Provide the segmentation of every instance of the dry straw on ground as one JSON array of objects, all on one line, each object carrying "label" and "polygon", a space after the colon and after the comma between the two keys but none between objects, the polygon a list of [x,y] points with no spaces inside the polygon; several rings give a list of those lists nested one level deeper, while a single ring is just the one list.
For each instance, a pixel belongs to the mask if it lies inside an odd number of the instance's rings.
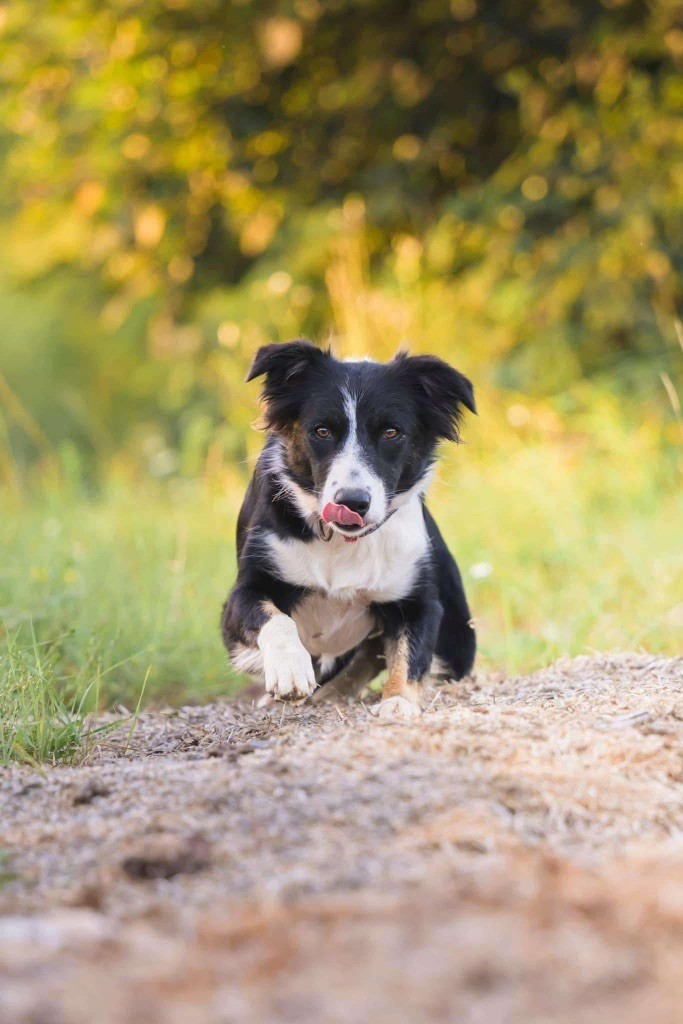
[{"label": "dry straw on ground", "polygon": [[131,742],[121,733],[110,737],[83,768],[37,771],[15,768],[0,775],[0,846],[10,850],[16,878],[0,888],[0,1019],[3,1024],[90,1024],[290,1021],[457,1022],[461,1024],[679,1021],[683,995],[683,659],[623,655],[562,661],[535,676],[513,679],[489,677],[428,690],[426,713],[419,722],[383,724],[357,704],[260,710],[243,703],[144,715]]}]

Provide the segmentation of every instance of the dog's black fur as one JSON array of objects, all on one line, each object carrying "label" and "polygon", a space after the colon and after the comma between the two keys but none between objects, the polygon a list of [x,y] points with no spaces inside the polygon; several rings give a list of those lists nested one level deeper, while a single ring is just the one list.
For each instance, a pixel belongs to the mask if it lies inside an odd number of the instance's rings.
[{"label": "dog's black fur", "polygon": [[[389,363],[343,362],[305,340],[263,347],[257,354],[247,380],[264,375],[264,419],[269,435],[246,494],[237,525],[238,579],[224,607],[222,625],[224,642],[234,660],[246,662],[257,675],[262,671],[258,649],[265,653],[261,630],[275,616],[306,616],[307,601],[343,593],[351,617],[363,602],[368,622],[383,632],[390,664],[401,638],[405,639],[408,681],[418,682],[429,672],[436,655],[438,672],[458,680],[471,670],[475,655],[475,635],[460,573],[422,497],[440,440],[456,440],[463,409],[476,410],[472,385],[463,375],[435,357],[400,354]],[[337,494],[371,497],[362,525],[322,524],[323,506],[339,483]],[[327,591],[315,585],[318,553],[325,571],[342,573],[345,563],[355,557],[359,566],[359,595],[355,596],[345,579],[343,589],[336,589],[335,576],[329,576]],[[347,660],[363,637],[356,637],[348,650],[312,651],[317,682],[324,682]],[[360,554],[365,548],[368,562],[377,560],[378,578],[386,579],[390,600],[380,587],[375,594],[363,590],[367,566]],[[306,696],[306,687],[286,694],[277,679],[268,686],[275,696]],[[279,652],[297,641],[294,632]],[[347,490],[360,480],[366,490]],[[411,567],[399,564],[413,556]]]}]

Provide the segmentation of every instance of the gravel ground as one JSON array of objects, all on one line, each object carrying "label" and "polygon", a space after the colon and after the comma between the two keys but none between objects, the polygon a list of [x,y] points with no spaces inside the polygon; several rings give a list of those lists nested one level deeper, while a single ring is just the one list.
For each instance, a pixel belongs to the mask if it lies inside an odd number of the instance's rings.
[{"label": "gravel ground", "polygon": [[78,768],[4,770],[0,776],[0,847],[11,855],[0,867],[9,876],[0,887],[0,1023],[5,1024],[239,1024],[243,1022],[452,1022],[478,1024],[553,1022],[679,1022],[683,993],[683,659],[619,655],[561,661],[535,676],[507,679],[491,676],[427,690],[427,711],[417,723],[380,723],[362,703],[259,709],[245,702],[142,715],[133,737],[115,732]]}]

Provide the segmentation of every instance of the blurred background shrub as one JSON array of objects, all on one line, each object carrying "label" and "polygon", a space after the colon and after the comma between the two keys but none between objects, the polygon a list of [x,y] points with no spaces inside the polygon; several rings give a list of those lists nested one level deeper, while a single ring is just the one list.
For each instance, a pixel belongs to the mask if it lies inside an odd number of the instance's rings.
[{"label": "blurred background shrub", "polygon": [[674,317],[681,297],[683,37],[674,0],[420,0],[232,0],[44,0],[38,17],[33,0],[16,0],[0,8],[0,143],[3,157],[0,172],[0,478],[16,487],[52,461],[63,475],[91,484],[116,467],[138,474],[196,477],[209,466],[239,469],[259,444],[249,432],[254,394],[241,383],[257,345],[301,334],[322,338],[334,330],[341,350],[389,357],[402,344],[439,353],[469,373],[497,411],[504,433],[545,424],[551,432],[604,391],[614,395],[627,420],[649,418],[662,426],[658,442],[678,444],[675,415],[682,374]]}]

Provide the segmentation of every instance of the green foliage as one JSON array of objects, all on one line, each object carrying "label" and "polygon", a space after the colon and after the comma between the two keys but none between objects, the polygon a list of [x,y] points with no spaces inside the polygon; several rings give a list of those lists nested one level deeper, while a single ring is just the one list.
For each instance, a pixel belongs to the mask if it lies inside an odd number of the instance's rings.
[{"label": "green foliage", "polygon": [[0,848],[0,886],[1,886],[15,880],[18,876],[16,874],[11,868],[11,862],[9,854],[8,854]]},{"label": "green foliage", "polygon": [[67,701],[89,690],[92,699],[107,707],[119,703],[133,707],[149,671],[145,698],[165,702],[182,700],[195,691],[207,696],[232,688],[219,633],[220,608],[235,570],[230,528],[225,525],[234,515],[235,503],[216,500],[194,501],[192,492],[179,491],[175,499],[147,488],[129,492],[113,487],[107,498],[93,504],[67,491],[21,507],[6,503],[2,509],[3,530],[0,539],[0,615],[5,624],[8,644],[13,637],[21,647],[31,646],[32,629],[41,644],[49,644],[49,671],[42,673],[55,680]]},{"label": "green foliage", "polygon": [[[118,0],[45,3],[38,18],[32,0],[17,0],[4,10],[1,58],[0,262],[2,290],[0,370],[52,440],[75,445],[88,470],[126,445],[140,462],[170,468],[165,452],[190,476],[213,442],[233,461],[245,458],[249,411],[238,385],[256,346],[264,340],[351,326],[338,300],[348,248],[362,241],[363,285],[391,300],[394,318],[379,347],[403,340],[452,356],[490,382],[539,394],[556,393],[587,374],[607,374],[625,388],[651,391],[660,371],[670,372],[675,342],[671,325],[681,294],[681,37],[674,0],[499,2],[495,0],[344,0],[330,4],[311,0]],[[16,460],[22,466],[40,451],[9,419]]]},{"label": "green foliage", "polygon": [[97,705],[99,680],[73,691],[72,698],[68,698],[55,673],[56,658],[53,643],[38,644],[34,632],[30,646],[22,646],[13,635],[7,635],[0,649],[0,766],[15,760],[30,764],[68,762],[80,757],[97,737],[121,726],[118,722],[87,730],[87,710]]}]

